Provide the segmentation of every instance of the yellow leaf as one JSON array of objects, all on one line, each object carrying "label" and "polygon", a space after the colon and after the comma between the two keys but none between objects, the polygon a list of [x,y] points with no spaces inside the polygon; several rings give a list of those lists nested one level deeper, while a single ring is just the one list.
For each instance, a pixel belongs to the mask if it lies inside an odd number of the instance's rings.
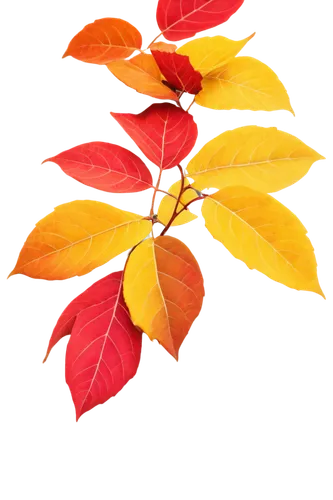
[{"label": "yellow leaf", "polygon": [[255,35],[255,33],[243,40],[236,41],[220,36],[200,38],[189,42],[184,45],[177,50],[178,54],[189,56],[192,65],[196,71],[200,72],[202,76],[204,76],[216,69],[226,64],[230,59],[234,58]]},{"label": "yellow leaf", "polygon": [[245,110],[262,110],[266,111],[281,110],[288,110],[294,114],[287,92],[275,73],[267,66],[258,60],[248,57],[236,57],[222,67],[215,70],[207,75],[202,82],[202,91],[198,93],[194,101],[199,105],[213,109],[226,110],[234,109]]},{"label": "yellow leaf", "polygon": [[216,188],[221,189],[230,185],[244,185],[262,192],[275,192],[293,184],[299,180],[307,173],[314,162],[324,158],[297,138],[275,128],[266,128],[254,126],[248,126],[225,132],[206,144],[201,150],[190,162],[187,169],[189,176],[195,181],[193,185],[196,189],[201,190],[205,188]]},{"label": "yellow leaf", "polygon": [[130,255],[125,269],[124,280],[124,298],[130,312],[133,323],[146,333],[151,340],[157,339],[162,346],[173,356],[178,360],[178,351],[193,322],[200,312],[204,295],[203,280],[199,266],[191,252],[181,241],[169,236],[160,236],[155,239],[151,238],[146,240],[136,247]]},{"label": "yellow leaf", "polygon": [[[163,223],[161,224],[167,225],[174,212],[177,201],[176,199],[169,196],[165,196],[161,201],[158,211],[158,219]],[[197,218],[197,216],[188,210],[184,210],[176,217],[172,224],[172,226],[180,225],[188,223]],[[192,189],[186,189],[182,196],[177,208],[177,213],[179,213],[186,204],[198,197],[197,193]],[[171,194],[178,198],[181,187],[181,181],[178,181],[170,187],[169,192]],[[190,186],[190,182],[185,178],[184,187]]]},{"label": "yellow leaf", "polygon": [[255,191],[244,186],[233,186],[224,189],[205,199],[203,203],[202,212],[208,229],[215,239],[223,243],[233,256],[245,262],[250,269],[256,269],[276,281],[294,289],[312,291],[324,296],[319,284],[317,274],[317,265],[311,242],[306,235],[307,231],[297,217],[283,205],[269,195]]},{"label": "yellow leaf", "polygon": [[107,67],[114,76],[131,88],[135,89],[137,92],[148,95],[155,98],[178,101],[178,98],[175,92],[174,92],[162,83],[163,78],[161,73],[153,56],[148,54],[140,54],[129,60],[114,61],[108,64]]},{"label": "yellow leaf", "polygon": [[35,278],[51,280],[60,280],[76,276],[81,276],[104,264],[114,257],[137,244],[150,233],[152,226],[151,221],[145,219],[141,216],[115,208],[104,203],[93,201],[75,201],[56,207],[54,211],[36,224],[35,228],[29,236],[22,249],[15,267],[11,274],[22,274]]}]

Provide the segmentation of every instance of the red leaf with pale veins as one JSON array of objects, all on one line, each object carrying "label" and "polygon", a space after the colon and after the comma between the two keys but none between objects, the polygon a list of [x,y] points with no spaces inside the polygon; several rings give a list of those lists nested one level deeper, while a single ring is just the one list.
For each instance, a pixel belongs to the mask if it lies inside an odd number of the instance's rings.
[{"label": "red leaf with pale veins", "polygon": [[162,169],[169,169],[179,164],[190,152],[194,146],[197,138],[198,133],[197,126],[194,121],[192,115],[174,105],[168,103],[154,104],[143,112],[137,115],[132,114],[110,113],[118,122],[135,142],[148,159]]},{"label": "red leaf with pale veins", "polygon": [[159,0],[157,11],[157,22],[165,38],[172,41],[176,41],[192,37],[197,33],[214,27],[227,21],[243,4],[244,0]]},{"label": "red leaf with pale veins", "polygon": [[82,414],[101,404],[117,394],[136,373],[140,361],[142,338],[142,333],[133,325],[123,298],[122,281],[123,272],[116,272],[91,287],[66,309],[59,321],[58,336],[69,330],[72,320],[72,316],[77,313],[71,329],[71,336],[67,347],[66,358],[66,380],[71,392],[76,411],[77,421]]},{"label": "red leaf with pale veins", "polygon": [[139,157],[126,149],[116,145],[102,142],[94,142],[81,145],[68,150],[54,157],[48,159],[43,162],[51,161],[59,165],[66,174],[84,184],[106,192],[121,193],[126,193],[143,191],[152,187],[152,177],[147,167]]},{"label": "red leaf with pale veins", "polygon": [[95,283],[72,301],[65,309],[59,318],[51,336],[44,362],[46,361],[53,347],[65,336],[70,335],[75,322],[76,318],[81,311],[95,305],[99,302],[102,302],[110,297],[110,287],[114,280],[114,278],[118,279],[118,275],[121,276],[121,271],[107,276]]},{"label": "red leaf with pale veins", "polygon": [[160,70],[169,84],[180,91],[192,94],[196,94],[202,90],[201,83],[203,78],[201,74],[192,67],[188,56],[178,54],[174,52],[173,53],[153,50],[151,51]]}]

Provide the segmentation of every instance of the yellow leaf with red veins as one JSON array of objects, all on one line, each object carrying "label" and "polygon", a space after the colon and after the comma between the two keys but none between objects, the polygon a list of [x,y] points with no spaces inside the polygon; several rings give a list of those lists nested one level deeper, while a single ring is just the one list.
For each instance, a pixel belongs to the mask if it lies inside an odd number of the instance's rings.
[{"label": "yellow leaf with red veins", "polygon": [[[161,201],[158,211],[158,219],[165,225],[167,225],[171,218],[174,212],[175,207],[177,203],[176,199],[170,196],[165,196]],[[181,198],[177,208],[177,214],[181,211],[185,205],[193,200],[199,196],[192,188],[186,189]],[[197,218],[198,217],[187,209],[179,214],[175,219],[171,225],[174,226],[185,224]],[[178,181],[169,188],[169,193],[178,198],[180,192],[182,181]],[[185,179],[184,184],[184,188],[190,185],[189,179]]]}]

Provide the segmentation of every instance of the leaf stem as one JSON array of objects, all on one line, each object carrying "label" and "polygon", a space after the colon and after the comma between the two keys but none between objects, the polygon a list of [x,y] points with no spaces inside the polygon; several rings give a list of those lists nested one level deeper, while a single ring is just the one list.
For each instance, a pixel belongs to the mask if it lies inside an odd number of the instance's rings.
[{"label": "leaf stem", "polygon": [[186,112],[189,112],[190,109],[195,102],[195,98],[194,96],[193,100],[187,109]]},{"label": "leaf stem", "polygon": [[155,203],[156,195],[159,190],[163,169],[160,166],[160,170],[159,175],[156,185],[157,186],[153,186],[154,190],[150,212],[150,216],[153,216],[154,214],[154,207]]},{"label": "leaf stem", "polygon": [[162,35],[162,31],[160,34],[159,32],[159,35],[155,37],[153,41],[148,45],[147,49],[144,50],[148,50],[151,46],[152,45],[153,45],[158,38]]},{"label": "leaf stem", "polygon": [[193,203],[197,201],[200,201],[204,199],[210,195],[204,194],[202,193],[201,195],[187,203],[188,204],[184,205],[182,209],[172,217],[167,225],[164,229],[161,234],[161,236],[165,235],[165,234],[168,230],[172,224],[176,217],[177,217]]},{"label": "leaf stem", "polygon": [[173,222],[180,212],[181,212],[186,208],[186,205],[183,205],[183,207],[179,213],[178,211],[177,213],[178,205],[182,202],[180,202],[182,194],[183,194],[184,188],[185,179],[183,169],[181,165],[177,165],[181,175],[181,185],[176,203],[175,204],[174,210],[172,215],[167,225],[166,225],[161,233],[162,237],[167,231]]}]

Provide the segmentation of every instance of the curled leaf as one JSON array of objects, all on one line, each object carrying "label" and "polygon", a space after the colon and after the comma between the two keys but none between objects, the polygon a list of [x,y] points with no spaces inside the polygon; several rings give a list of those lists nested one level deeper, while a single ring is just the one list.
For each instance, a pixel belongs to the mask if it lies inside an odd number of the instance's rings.
[{"label": "curled leaf", "polygon": [[204,295],[203,280],[199,266],[191,252],[180,240],[167,236],[160,236],[155,239],[151,238],[144,241],[131,253],[125,270],[124,285],[124,297],[130,312],[133,323],[139,327],[148,335],[151,340],[157,339],[162,346],[173,356],[178,360],[178,351],[193,322],[200,312]]},{"label": "curled leaf", "polygon": [[131,55],[134,51],[140,49],[142,45],[142,37],[138,30],[128,22],[121,19],[113,18],[105,18],[97,20],[93,23],[89,24],[72,39],[63,57],[71,56],[84,62],[99,64],[107,64],[111,61],[119,59],[125,59]]},{"label": "curled leaf", "polygon": [[198,135],[197,127],[191,115],[174,105],[168,103],[154,104],[143,112],[137,115],[134,114],[110,113],[118,122],[135,142],[148,159],[162,169],[169,169],[179,164],[190,152],[194,146]]},{"label": "curled leaf", "polygon": [[59,321],[72,316],[76,310],[74,322],[71,318],[70,339],[67,347],[66,358],[66,380],[70,389],[76,410],[76,418],[79,419],[81,415],[116,395],[136,373],[140,361],[142,338],[142,333],[132,324],[122,293],[122,271],[108,276],[91,287],[68,306]]},{"label": "curled leaf", "polygon": [[[175,198],[166,195],[161,201],[158,211],[158,219],[162,224],[167,225],[169,222],[174,212],[177,203],[177,199],[179,195],[182,184],[181,181],[178,181],[172,185],[169,190],[169,193],[175,196]],[[197,192],[190,188],[185,190],[181,197],[180,202],[177,208],[177,213],[182,212],[176,217],[171,225],[174,226],[185,224],[197,218],[197,216],[189,211],[188,209],[181,211],[186,204],[198,197]],[[184,184],[184,188],[190,185],[188,179],[185,179]]]},{"label": "curled leaf", "polygon": [[180,90],[182,92],[186,92],[192,94],[197,94],[201,89],[202,76],[199,72],[195,71],[189,60],[188,56],[181,55],[174,52],[173,53],[154,50],[151,50],[160,70],[169,84],[176,89]]},{"label": "curled leaf", "polygon": [[172,41],[180,40],[192,37],[197,33],[214,27],[227,21],[241,6],[244,0],[159,0],[157,11],[157,22],[165,38]]},{"label": "curled leaf", "polygon": [[230,60],[235,57],[254,36],[256,34],[253,34],[243,40],[237,41],[231,40],[222,36],[209,37],[205,37],[190,41],[178,49],[176,53],[189,56],[190,62],[193,67],[196,71],[200,72],[202,76],[206,76],[207,74],[224,65]]},{"label": "curled leaf", "polygon": [[108,68],[114,76],[131,88],[135,89],[138,92],[158,99],[173,100],[178,101],[178,95],[167,86],[163,84],[163,77],[159,68],[153,56],[149,54],[140,54],[129,60],[113,61],[107,65]]},{"label": "curled leaf", "polygon": [[35,229],[31,232],[22,249],[15,267],[10,276],[16,274],[23,274],[29,277],[50,280],[60,280],[83,275],[104,264],[116,256],[137,244],[150,233],[152,225],[151,220],[145,220],[142,216],[118,209],[104,203],[90,200],[86,201],[76,201],[57,206],[53,212],[37,223]]},{"label": "curled leaf", "polygon": [[243,261],[251,269],[256,269],[270,278],[291,288],[315,292],[324,296],[319,284],[317,274],[317,265],[312,245],[310,241],[306,235],[307,231],[297,217],[283,205],[269,195],[256,191],[244,186],[230,186],[206,198],[203,203],[202,210],[208,231],[229,250],[234,257]]},{"label": "curled leaf", "polygon": [[253,126],[247,126],[225,132],[205,145],[201,150],[190,162],[187,168],[188,174],[194,181],[194,187],[200,190],[207,188],[216,188],[220,189],[230,185],[244,185],[262,192],[275,192],[293,184],[302,178],[308,171],[313,163],[323,158],[322,156],[295,137],[278,129]]},{"label": "curled leaf", "polygon": [[75,147],[56,156],[48,159],[43,162],[51,161],[59,165],[66,174],[84,184],[104,191],[116,193],[126,193],[143,191],[152,187],[152,178],[148,169],[139,157],[126,149],[116,145],[102,142],[92,142]]},{"label": "curled leaf", "polygon": [[261,110],[266,111],[283,110],[287,110],[294,114],[287,92],[275,73],[267,66],[261,62],[253,58],[247,57],[238,57],[228,62],[226,65],[211,72],[202,80],[202,90],[195,98],[196,103],[202,106],[213,109],[224,110],[236,109],[243,110]]}]

